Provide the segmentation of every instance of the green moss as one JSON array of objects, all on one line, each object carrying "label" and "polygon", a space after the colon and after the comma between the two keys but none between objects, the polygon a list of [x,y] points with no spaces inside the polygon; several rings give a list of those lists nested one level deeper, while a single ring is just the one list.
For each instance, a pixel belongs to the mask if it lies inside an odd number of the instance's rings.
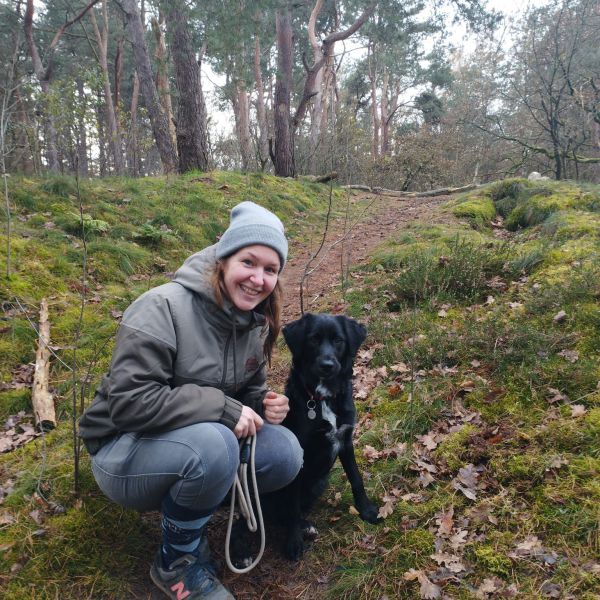
[{"label": "green moss", "polygon": [[477,430],[473,425],[467,423],[458,430],[446,436],[433,453],[436,458],[443,460],[448,467],[452,472],[456,471],[465,464],[462,458],[466,450],[466,446],[469,439]]},{"label": "green moss", "polygon": [[452,211],[456,217],[467,219],[475,228],[488,227],[496,215],[496,209],[492,200],[486,197],[480,197],[478,198],[472,198],[456,205]]},{"label": "green moss", "polygon": [[494,544],[475,544],[469,553],[470,559],[481,568],[488,572],[501,577],[509,577],[512,572],[512,562],[504,553],[506,549],[502,553]]}]

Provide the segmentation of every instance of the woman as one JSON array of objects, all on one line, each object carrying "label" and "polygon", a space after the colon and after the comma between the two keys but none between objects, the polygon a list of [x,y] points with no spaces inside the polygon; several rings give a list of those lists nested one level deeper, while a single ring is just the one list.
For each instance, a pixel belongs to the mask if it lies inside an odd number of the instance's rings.
[{"label": "woman", "polygon": [[239,440],[257,433],[255,463],[260,492],[268,492],[285,486],[294,479],[302,464],[302,451],[294,435],[280,425],[289,410],[287,397],[266,389],[266,370],[280,327],[280,273],[286,261],[288,245],[280,219],[267,210],[247,200],[232,209],[230,226],[217,243],[189,257],[170,282],[147,291],[125,311],[117,337],[110,368],[92,403],[80,420],[80,434],[92,457],[92,470],[101,490],[116,503],[140,510],[161,510],[162,543],[150,573],[153,581],[171,598],[194,600],[202,598],[224,599],[233,597],[216,578],[204,532],[205,526],[230,489],[239,464]]}]

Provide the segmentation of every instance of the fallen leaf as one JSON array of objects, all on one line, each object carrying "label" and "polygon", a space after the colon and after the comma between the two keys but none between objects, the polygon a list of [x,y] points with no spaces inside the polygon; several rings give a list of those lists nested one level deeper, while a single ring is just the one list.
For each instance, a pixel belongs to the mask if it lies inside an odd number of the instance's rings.
[{"label": "fallen leaf", "polygon": [[369,445],[365,445],[363,449],[363,457],[369,461],[369,462],[373,462],[381,456],[381,453],[373,447]]},{"label": "fallen leaf", "polygon": [[5,511],[6,512],[0,513],[0,525],[8,525],[12,524],[16,522],[16,518],[11,514]]},{"label": "fallen leaf", "polygon": [[572,363],[576,363],[579,358],[579,354],[577,351],[573,350],[564,350],[562,351],[557,353],[557,355],[562,357],[566,360]]},{"label": "fallen leaf", "polygon": [[542,551],[542,545],[540,540],[535,535],[531,535],[526,537],[524,541],[519,543],[516,547],[516,551],[520,553],[527,554],[538,552]]},{"label": "fallen leaf", "polygon": [[404,579],[409,580],[417,579],[421,585],[420,590],[420,598],[427,600],[435,600],[441,597],[441,587],[431,582],[427,576],[423,571],[411,569],[403,575]]},{"label": "fallen leaf", "polygon": [[562,586],[547,581],[541,586],[540,590],[545,597],[552,598],[561,598],[562,594]]},{"label": "fallen leaf", "polygon": [[29,515],[34,522],[38,525],[42,524],[44,520],[44,516],[43,512],[39,509],[35,509],[29,513]]},{"label": "fallen leaf", "polygon": [[491,305],[495,303],[495,299],[493,296],[489,295],[486,300],[485,305]]},{"label": "fallen leaf", "polygon": [[385,519],[386,518],[392,514],[393,514],[394,508],[394,504],[391,502],[387,502],[379,508],[378,516]]},{"label": "fallen leaf", "polygon": [[436,521],[439,525],[438,530],[438,535],[443,536],[448,536],[451,534],[454,524],[453,516],[454,514],[454,508],[455,507],[451,506],[447,511],[435,516],[438,517]]},{"label": "fallen leaf", "polygon": [[476,594],[476,598],[483,600],[487,599],[489,595],[495,593],[501,589],[501,582],[499,587],[497,579],[484,579],[483,583],[477,588]]},{"label": "fallen leaf", "polygon": [[471,366],[474,366],[472,367],[477,368],[481,366],[481,365],[480,361],[476,360],[472,360],[474,361],[471,361]]},{"label": "fallen leaf", "polygon": [[354,516],[359,516],[360,514],[358,510],[352,505],[350,505],[348,510],[349,514],[353,515]]},{"label": "fallen leaf", "polygon": [[548,469],[557,469],[565,465],[566,465],[570,464],[568,460],[560,456],[557,456],[553,458],[548,467]]},{"label": "fallen leaf", "polygon": [[417,438],[428,450],[432,450],[436,448],[438,444],[437,443],[434,438],[435,434],[429,433],[428,434],[421,436],[417,436]]},{"label": "fallen leaf", "polygon": [[441,309],[437,314],[440,318],[444,318],[447,317],[448,313],[443,309]]},{"label": "fallen leaf", "polygon": [[566,318],[567,314],[564,310],[560,310],[553,318],[553,322],[555,323],[559,323],[563,322]]},{"label": "fallen leaf", "polygon": [[451,536],[449,540],[452,547],[455,550],[466,543],[466,539],[468,535],[468,530],[459,530],[458,532]]},{"label": "fallen leaf", "polygon": [[547,402],[551,404],[558,402],[568,402],[568,397],[557,389],[549,387],[548,390],[548,394],[546,397]]}]

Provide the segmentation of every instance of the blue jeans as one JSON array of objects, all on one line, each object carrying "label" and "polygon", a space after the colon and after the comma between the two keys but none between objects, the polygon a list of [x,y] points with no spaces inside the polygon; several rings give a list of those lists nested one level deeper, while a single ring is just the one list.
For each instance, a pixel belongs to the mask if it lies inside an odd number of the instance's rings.
[{"label": "blue jeans", "polygon": [[[162,433],[123,433],[103,446],[92,458],[92,469],[100,489],[112,500],[121,505],[139,510],[159,510],[163,499],[168,493],[176,504],[194,511],[210,513],[223,501],[233,482],[239,463],[239,442],[231,430],[220,423],[205,422]],[[302,466],[302,449],[293,433],[282,426],[265,423],[257,435],[255,462],[259,492],[269,492],[284,487],[294,479]]]}]

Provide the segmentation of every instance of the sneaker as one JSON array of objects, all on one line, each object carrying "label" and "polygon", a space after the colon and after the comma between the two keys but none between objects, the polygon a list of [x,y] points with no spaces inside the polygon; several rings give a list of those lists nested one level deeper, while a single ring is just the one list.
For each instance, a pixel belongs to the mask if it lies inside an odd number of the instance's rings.
[{"label": "sneaker", "polygon": [[175,560],[166,570],[162,565],[162,559],[159,551],[150,570],[150,576],[153,582],[170,598],[174,600],[234,600],[234,598],[215,576],[214,571],[210,564],[202,561],[196,556],[189,554]]}]

